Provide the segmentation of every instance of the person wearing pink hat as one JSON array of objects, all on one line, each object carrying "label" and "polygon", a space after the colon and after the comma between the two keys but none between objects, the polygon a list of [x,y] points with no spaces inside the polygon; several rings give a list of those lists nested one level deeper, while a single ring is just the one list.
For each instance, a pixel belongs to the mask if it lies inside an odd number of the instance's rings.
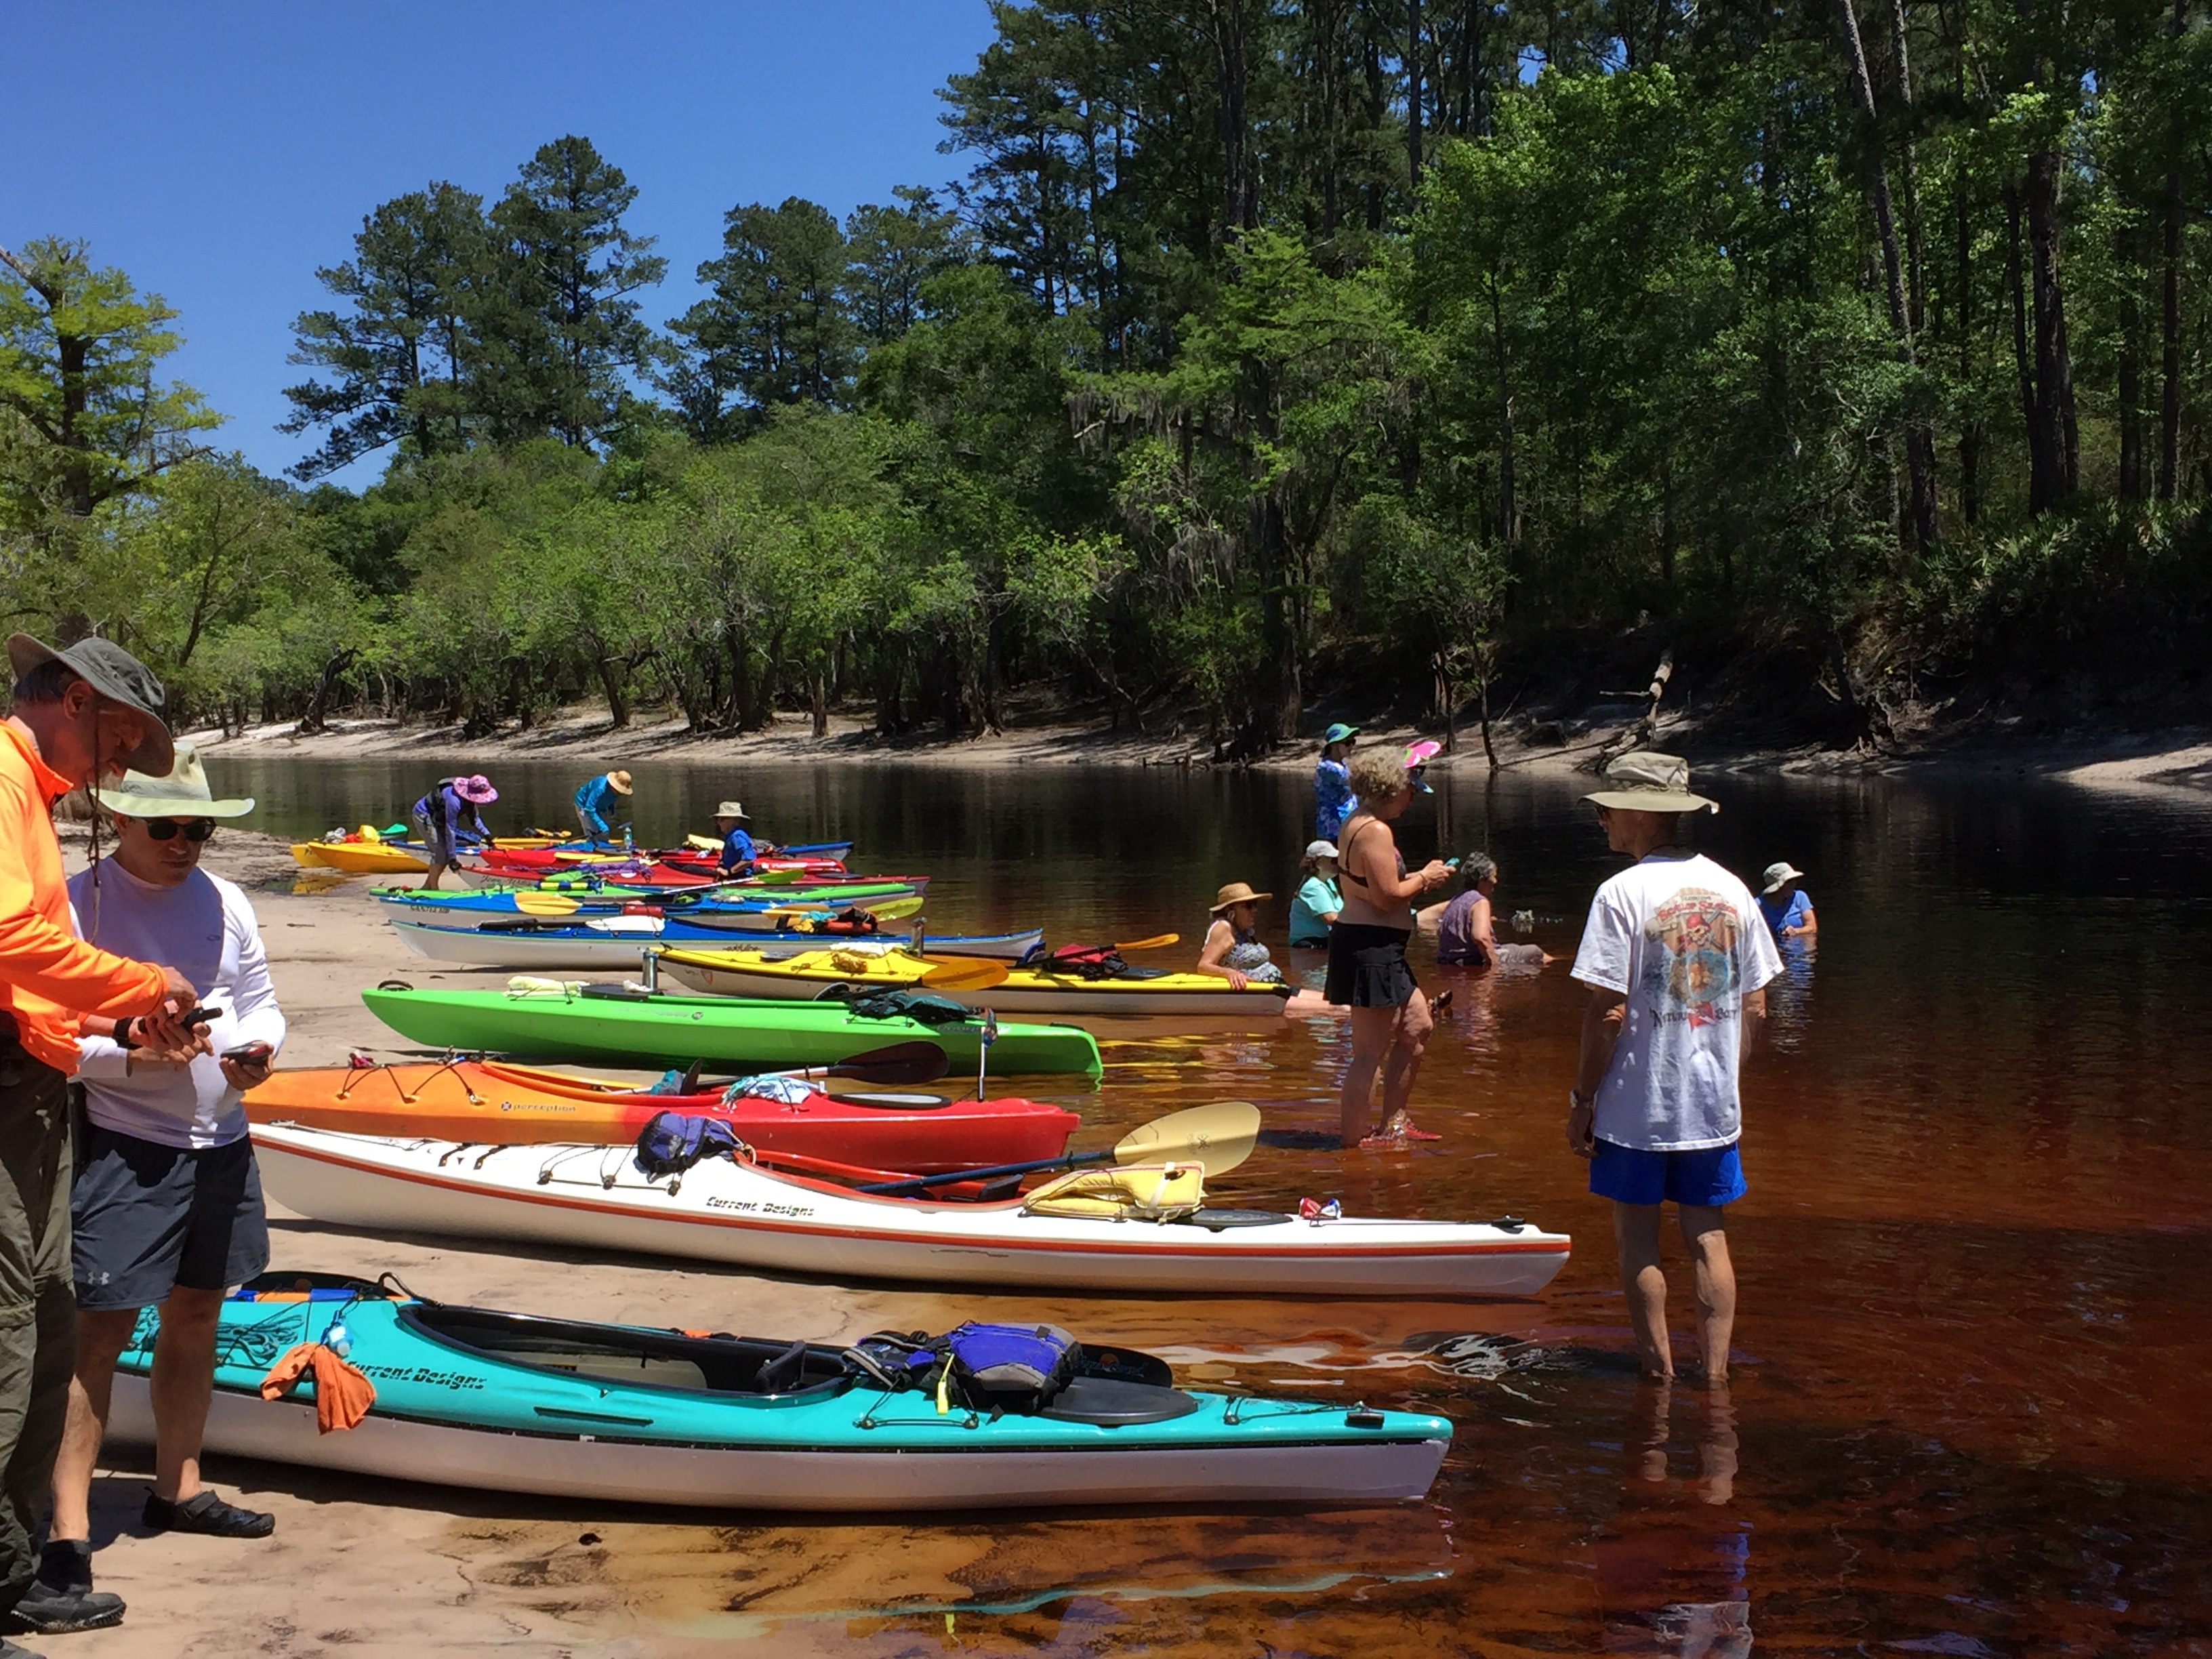
[{"label": "person wearing pink hat", "polygon": [[491,838],[477,809],[497,800],[498,793],[483,774],[444,777],[410,808],[410,819],[418,837],[428,850],[431,868],[422,886],[427,890],[441,887],[443,875],[462,850],[473,850]]}]

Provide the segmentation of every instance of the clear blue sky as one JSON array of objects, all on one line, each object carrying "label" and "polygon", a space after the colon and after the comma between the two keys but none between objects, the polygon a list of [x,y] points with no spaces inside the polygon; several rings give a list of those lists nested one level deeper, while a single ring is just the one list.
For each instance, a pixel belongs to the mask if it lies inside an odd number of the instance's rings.
[{"label": "clear blue sky", "polygon": [[[588,6],[572,0],[386,0],[369,5],[198,0],[7,0],[0,83],[9,134],[0,173],[0,246],[47,234],[89,238],[97,263],[118,266],[178,308],[185,345],[169,362],[229,419],[215,440],[276,473],[313,446],[274,429],[288,410],[281,390],[304,373],[285,362],[295,314],[327,302],[313,271],[348,257],[362,217],[377,203],[440,178],[495,198],[540,143],[570,131],[588,137],[640,190],[629,224],[659,239],[671,276],[645,302],[655,323],[692,302],[696,264],[719,252],[722,215],[738,203],[808,196],[841,215],[905,183],[939,185],[965,172],[963,158],[939,154],[939,87],[972,64],[992,34],[985,0],[628,0]],[[380,471],[381,461],[354,467],[339,481],[358,487]]]}]

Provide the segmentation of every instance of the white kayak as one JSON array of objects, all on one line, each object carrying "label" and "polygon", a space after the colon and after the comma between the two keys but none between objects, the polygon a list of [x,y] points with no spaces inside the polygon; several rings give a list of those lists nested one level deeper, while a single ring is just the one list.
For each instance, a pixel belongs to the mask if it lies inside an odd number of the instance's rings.
[{"label": "white kayak", "polygon": [[1546,1287],[1568,1259],[1571,1239],[1525,1224],[1354,1218],[1310,1218],[1249,1211],[1201,1211],[1198,1218],[1169,1223],[1028,1214],[1018,1201],[970,1203],[884,1197],[712,1158],[673,1177],[646,1176],[629,1146],[544,1145],[507,1146],[347,1134],[259,1123],[252,1128],[264,1191],[284,1206],[314,1219],[368,1230],[541,1241],[567,1246],[662,1255],[804,1274],[926,1282],[1289,1297],[1495,1297],[1533,1295]]}]

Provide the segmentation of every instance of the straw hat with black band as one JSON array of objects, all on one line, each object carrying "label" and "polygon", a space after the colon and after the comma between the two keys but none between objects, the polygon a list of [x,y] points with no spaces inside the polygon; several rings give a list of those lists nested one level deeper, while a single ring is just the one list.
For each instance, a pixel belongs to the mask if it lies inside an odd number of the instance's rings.
[{"label": "straw hat with black band", "polygon": [[1586,793],[1583,798],[1596,805],[1613,810],[1666,815],[1720,811],[1717,802],[1690,792],[1690,769],[1685,759],[1653,751],[1634,751],[1615,757],[1604,767],[1601,775],[1607,787]]},{"label": "straw hat with black band", "polygon": [[162,713],[167,699],[161,683],[143,663],[112,641],[91,636],[58,651],[27,634],[15,633],[8,640],[8,653],[15,680],[20,681],[46,663],[58,660],[86,682],[100,697],[139,714],[145,720],[140,742],[125,759],[130,768],[150,776],[166,776],[173,764],[173,744]]},{"label": "straw hat with black band", "polygon": [[1217,915],[1237,904],[1254,903],[1273,897],[1272,892],[1255,891],[1247,883],[1236,882],[1223,885],[1218,890],[1217,901],[1210,908],[1209,914]]}]

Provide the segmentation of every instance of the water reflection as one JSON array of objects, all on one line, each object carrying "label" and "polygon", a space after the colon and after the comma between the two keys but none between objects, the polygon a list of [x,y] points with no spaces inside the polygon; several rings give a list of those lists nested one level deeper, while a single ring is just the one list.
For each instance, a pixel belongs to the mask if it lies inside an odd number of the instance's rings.
[{"label": "water reflection", "polygon": [[[1739,1466],[1740,1439],[1730,1390],[1724,1385],[1694,1390],[1648,1380],[1638,1387],[1624,1443],[1621,1504],[1613,1524],[1599,1536],[1595,1548],[1607,1653],[1681,1656],[1683,1659],[1741,1659],[1752,1651],[1749,1595],[1752,1530],[1748,1522],[1708,1513],[1730,1504]],[[1693,1443],[1694,1473],[1677,1473],[1676,1417]]]},{"label": "water reflection", "polygon": [[[1445,1140],[1409,1153],[1344,1153],[1334,1145],[1343,1021],[1291,1020],[1266,1033],[1146,1024],[1109,1036],[1101,1091],[1073,1097],[1094,1146],[1181,1106],[1243,1097],[1266,1114],[1260,1152],[1208,1189],[1226,1207],[1340,1197],[1350,1212],[1482,1218],[1514,1212],[1577,1234],[1578,1252],[1546,1297],[1526,1304],[1329,1304],[944,1291],[897,1323],[1035,1318],[1164,1353],[1210,1382],[1449,1413],[1459,1431],[1431,1505],[1408,1510],[1415,1536],[1288,1519],[1269,1537],[1153,1515],[808,1527],[603,1526],[605,1595],[635,1609],[617,1632],[764,1631],[757,1651],[982,1651],[1404,1654],[1522,1651],[1737,1654],[1750,1636],[1808,1650],[2173,1652],[2201,1641],[2212,1591],[2212,1442],[2201,1403],[2212,1364],[2212,1053],[2201,1035],[2212,958],[2212,812],[2183,797],[2121,804],[2042,785],[1720,777],[1701,843],[1741,875],[1786,847],[1819,872],[1822,935],[1790,947],[1744,1070],[1752,1194],[1729,1215],[1741,1300],[1734,1397],[1638,1389],[1604,1207],[1558,1133],[1584,997],[1559,962],[1523,976],[1443,971],[1416,945],[1422,982],[1455,990],[1413,1107]],[[806,835],[858,836],[865,860],[932,872],[931,921],[950,931],[1042,923],[1060,940],[1195,933],[1216,886],[1234,876],[1281,890],[1311,830],[1305,775],[776,765],[744,774],[747,805]],[[1449,778],[1405,827],[1408,857],[1487,847],[1546,951],[1571,955],[1592,890],[1618,866],[1590,830],[1575,777]],[[404,787],[388,769],[240,776],[216,760],[216,785],[299,813],[301,830],[379,817]],[[638,763],[642,817],[711,805],[725,774]],[[563,803],[579,768],[501,767],[501,788]]]}]

